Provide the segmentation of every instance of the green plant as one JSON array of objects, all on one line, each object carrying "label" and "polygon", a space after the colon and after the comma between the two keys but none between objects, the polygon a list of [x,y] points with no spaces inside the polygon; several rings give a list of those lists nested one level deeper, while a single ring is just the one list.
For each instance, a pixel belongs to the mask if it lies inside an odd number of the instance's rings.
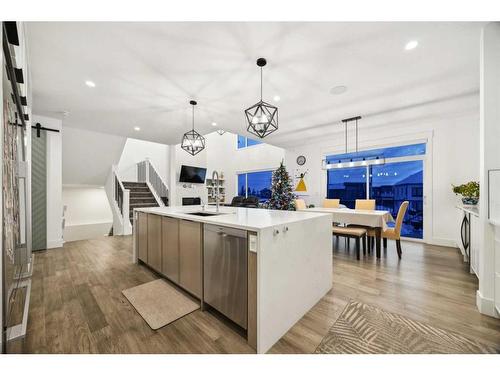
[{"label": "green plant", "polygon": [[470,198],[478,198],[479,196],[479,182],[474,181],[470,181],[470,182],[458,186],[452,185],[453,189],[452,189],[455,194]]}]

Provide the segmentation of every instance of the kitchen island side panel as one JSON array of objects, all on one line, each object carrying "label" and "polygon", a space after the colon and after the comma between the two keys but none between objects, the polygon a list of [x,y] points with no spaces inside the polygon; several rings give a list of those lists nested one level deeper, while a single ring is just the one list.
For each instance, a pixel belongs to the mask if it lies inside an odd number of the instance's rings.
[{"label": "kitchen island side panel", "polygon": [[331,289],[333,272],[332,263],[332,244],[331,218],[327,216],[322,216],[317,218],[261,230],[259,234],[258,264],[257,271],[258,304],[257,353],[265,353],[301,318]]}]

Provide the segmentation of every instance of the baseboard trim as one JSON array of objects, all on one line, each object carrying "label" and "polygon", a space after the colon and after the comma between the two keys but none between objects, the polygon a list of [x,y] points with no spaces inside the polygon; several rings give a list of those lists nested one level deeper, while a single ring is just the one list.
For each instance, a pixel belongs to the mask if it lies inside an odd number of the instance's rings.
[{"label": "baseboard trim", "polygon": [[47,241],[47,249],[58,248],[63,247],[64,240],[53,240],[51,241]]},{"label": "baseboard trim", "polygon": [[456,248],[458,247],[456,243],[456,241],[447,239],[439,238],[433,238],[429,241],[427,241],[427,244],[438,246],[442,246],[447,247]]},{"label": "baseboard trim", "polygon": [[496,310],[494,300],[490,298],[487,298],[483,297],[479,290],[477,290],[476,295],[476,304],[478,309],[480,313],[496,318],[500,318],[500,316]]}]

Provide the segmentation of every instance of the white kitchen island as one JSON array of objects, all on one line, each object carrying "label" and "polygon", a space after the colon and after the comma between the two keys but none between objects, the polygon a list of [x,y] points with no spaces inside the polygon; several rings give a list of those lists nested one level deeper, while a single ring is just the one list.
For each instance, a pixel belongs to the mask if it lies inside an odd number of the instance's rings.
[{"label": "white kitchen island", "polygon": [[[198,216],[191,213],[202,212],[215,213],[215,207],[204,209],[200,206],[185,206],[181,207],[161,207],[139,209],[134,212],[134,263],[140,260],[182,287],[183,276],[177,277],[178,273],[183,273],[187,284],[193,280],[200,284],[198,288],[184,287],[203,302],[203,275],[196,274],[203,271],[203,227],[207,224],[248,231],[248,322],[247,333],[248,343],[255,348],[257,353],[265,353],[308,311],[332,288],[332,247],[331,218],[329,214],[296,211],[281,211],[261,209],[226,207],[220,207],[219,215],[209,216]],[[175,227],[181,232],[176,245],[180,257],[199,253],[199,266],[186,270],[181,267],[179,272],[169,273],[164,270],[169,264],[165,258],[173,252],[166,249],[165,242],[172,243],[168,236],[175,237]],[[192,252],[197,245],[192,243],[199,238],[199,252]],[[192,259],[184,262],[191,265],[198,263]],[[182,229],[191,225],[190,232]],[[156,233],[162,227],[163,235]],[[160,241],[155,238],[163,238],[163,246]]]}]

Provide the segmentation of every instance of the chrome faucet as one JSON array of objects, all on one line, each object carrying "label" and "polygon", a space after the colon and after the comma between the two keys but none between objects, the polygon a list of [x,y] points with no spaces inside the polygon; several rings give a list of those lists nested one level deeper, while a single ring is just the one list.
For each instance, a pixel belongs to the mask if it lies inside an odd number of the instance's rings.
[{"label": "chrome faucet", "polygon": [[[219,177],[218,172],[214,170],[212,174],[212,187],[214,187],[215,193],[216,208],[216,212],[219,212]],[[215,188],[214,186],[215,184]]]}]

